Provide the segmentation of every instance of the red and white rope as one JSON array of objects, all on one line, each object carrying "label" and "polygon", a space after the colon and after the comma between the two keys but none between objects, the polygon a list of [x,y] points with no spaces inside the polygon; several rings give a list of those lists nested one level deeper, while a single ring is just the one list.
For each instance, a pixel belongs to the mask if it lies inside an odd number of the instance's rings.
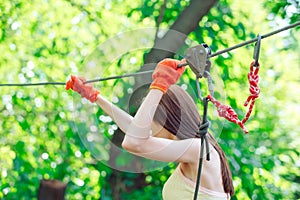
[{"label": "red and white rope", "polygon": [[243,120],[239,120],[237,113],[234,110],[231,106],[224,105],[215,99],[212,95],[208,95],[208,99],[216,106],[219,116],[224,118],[240,126],[246,135],[249,132],[245,126],[245,123],[249,118],[252,112],[255,102],[255,100],[259,97],[260,89],[258,85],[259,79],[258,70],[259,72],[259,63],[258,66],[254,66],[254,62],[252,62],[250,66],[250,71],[248,74],[249,88],[250,94],[244,104],[244,106],[249,106],[248,110]]}]

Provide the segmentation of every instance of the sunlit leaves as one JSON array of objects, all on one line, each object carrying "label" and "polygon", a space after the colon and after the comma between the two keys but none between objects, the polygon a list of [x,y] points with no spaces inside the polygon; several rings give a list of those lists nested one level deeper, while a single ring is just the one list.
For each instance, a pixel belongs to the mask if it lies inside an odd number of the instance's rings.
[{"label": "sunlit leaves", "polygon": [[[105,77],[138,71],[143,62],[143,56],[153,46],[156,29],[144,29],[156,26],[164,1],[111,1],[85,0],[49,1],[36,0],[32,1],[13,0],[0,2],[0,46],[1,50],[0,65],[0,83],[24,83],[44,81],[65,81],[70,74],[88,75],[88,78]],[[91,124],[82,123],[91,105],[70,91],[66,92],[63,86],[46,86],[48,87],[8,88],[0,87],[0,167],[0,199],[18,199],[22,193],[25,199],[35,198],[40,179],[58,179],[68,183],[66,199],[97,199],[104,196],[111,198],[111,187],[107,185],[112,169],[99,161],[99,157],[110,158],[108,141],[117,130],[116,125],[100,110],[93,110],[90,120]],[[236,192],[234,199],[272,199],[299,198],[299,125],[299,49],[299,29],[294,29],[262,41],[260,80],[261,94],[256,103],[253,114],[246,125],[250,133],[244,136],[237,125],[219,120],[214,128],[220,132],[218,141],[228,156],[233,175]],[[197,43],[207,43],[214,52],[255,37],[259,33],[263,34],[291,22],[299,20],[299,4],[298,0],[256,2],[248,1],[240,2],[233,0],[221,0],[199,24],[199,29],[188,36],[189,40],[179,53],[180,56],[184,55],[184,49]],[[242,118],[247,108],[243,107],[243,103],[248,94],[247,74],[253,53],[253,45],[247,46],[211,59],[212,64],[223,83],[216,93],[216,97],[231,105]],[[146,199],[161,198],[161,190],[162,186],[176,166],[172,163],[167,166],[147,173],[143,181],[148,185],[128,193],[121,194],[124,199]],[[129,110],[128,103],[135,83],[133,77],[95,84],[102,94],[125,110]],[[160,28],[168,28],[190,2],[186,0],[168,0]],[[194,75],[188,69],[180,83],[192,93],[195,88]],[[119,166],[126,166],[134,158],[123,152],[112,161]],[[97,148],[89,149],[74,127],[80,128],[88,143],[97,142]],[[125,173],[120,176],[130,185],[134,183],[134,178],[140,178],[137,174]],[[93,70],[89,66],[91,60],[95,61]],[[99,154],[98,158],[94,156],[95,152]]]}]

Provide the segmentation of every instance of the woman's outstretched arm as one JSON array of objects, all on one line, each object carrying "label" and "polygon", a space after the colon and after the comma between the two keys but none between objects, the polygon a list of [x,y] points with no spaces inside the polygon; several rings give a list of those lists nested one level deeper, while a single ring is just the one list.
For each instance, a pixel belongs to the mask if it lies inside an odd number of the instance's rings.
[{"label": "woman's outstretched arm", "polygon": [[124,133],[127,131],[129,124],[131,124],[131,121],[133,117],[104,98],[97,89],[93,88],[92,84],[85,84],[85,79],[81,77],[79,77],[72,75],[70,79],[67,81],[66,86],[66,90],[71,89],[79,93],[82,97],[87,99],[93,103],[97,103],[103,110],[103,111],[111,117],[118,126]]},{"label": "woman's outstretched arm", "polygon": [[109,115],[121,130],[125,133],[127,132],[128,128],[132,121],[133,117],[123,110],[116,106],[101,95],[99,94],[95,103],[107,114]]}]

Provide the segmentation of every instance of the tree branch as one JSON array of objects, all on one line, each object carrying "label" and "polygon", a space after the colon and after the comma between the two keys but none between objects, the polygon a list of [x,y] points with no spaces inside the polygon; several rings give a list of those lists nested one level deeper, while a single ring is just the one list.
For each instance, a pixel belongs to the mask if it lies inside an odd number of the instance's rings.
[{"label": "tree branch", "polygon": [[163,20],[165,11],[166,9],[167,0],[164,0],[162,7],[161,7],[159,15],[156,22],[156,27],[155,42],[153,43],[156,43],[156,41],[158,38],[158,34],[160,25]]},{"label": "tree branch", "polygon": [[152,63],[154,64],[167,57],[172,57],[177,51],[183,45],[188,34],[189,34],[197,28],[200,20],[205,16],[218,0],[191,0],[189,5],[179,16],[172,26],[171,26],[169,31],[161,38],[156,38],[154,46],[146,56],[144,61],[145,65],[141,69],[141,71],[153,69],[156,66],[151,64]]}]

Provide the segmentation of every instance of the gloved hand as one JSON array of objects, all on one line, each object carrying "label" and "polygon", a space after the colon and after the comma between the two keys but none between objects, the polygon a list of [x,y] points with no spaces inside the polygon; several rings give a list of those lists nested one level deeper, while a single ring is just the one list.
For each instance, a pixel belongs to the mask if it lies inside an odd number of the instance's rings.
[{"label": "gloved hand", "polygon": [[156,67],[152,75],[153,80],[150,86],[150,89],[158,89],[164,92],[165,93],[171,85],[175,84],[183,73],[185,69],[185,66],[178,68],[177,69],[178,64],[185,63],[185,59],[181,60],[181,61],[173,59],[168,58],[159,62]]},{"label": "gloved hand", "polygon": [[85,80],[85,79],[81,77],[77,77],[73,75],[71,75],[71,77],[66,83],[66,90],[72,89],[73,90],[76,92],[77,92],[83,97],[87,99],[93,103],[97,100],[97,97],[99,93],[99,91],[98,91],[92,87],[92,84],[84,84]]}]

